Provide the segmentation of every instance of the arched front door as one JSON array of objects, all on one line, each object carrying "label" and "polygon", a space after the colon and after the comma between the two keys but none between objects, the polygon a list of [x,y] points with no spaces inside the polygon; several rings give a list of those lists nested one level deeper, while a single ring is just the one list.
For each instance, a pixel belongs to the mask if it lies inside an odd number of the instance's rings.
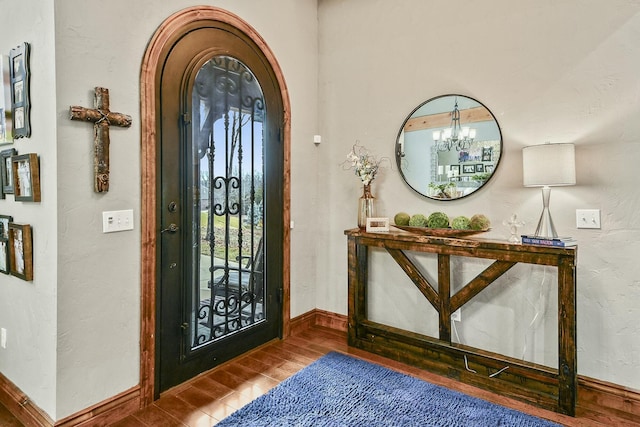
[{"label": "arched front door", "polygon": [[[190,22],[164,43],[155,74],[155,125],[156,191],[154,236],[156,247],[154,395],[161,392],[246,351],[283,334],[283,305],[288,288],[287,264],[288,237],[285,225],[288,220],[288,172],[285,168],[289,148],[285,143],[285,113],[281,83],[262,47],[229,20],[205,19]],[[215,16],[216,9],[205,8]]]}]

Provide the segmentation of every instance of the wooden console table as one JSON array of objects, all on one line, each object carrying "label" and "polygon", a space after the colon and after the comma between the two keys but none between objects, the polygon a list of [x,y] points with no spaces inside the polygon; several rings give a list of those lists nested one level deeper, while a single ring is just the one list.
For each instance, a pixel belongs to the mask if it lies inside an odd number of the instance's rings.
[{"label": "wooden console table", "polygon": [[[359,229],[345,231],[348,241],[348,341],[350,345],[453,378],[463,382],[565,414],[575,416],[577,381],[576,333],[576,247],[562,248],[514,244],[475,238],[447,238],[419,235],[392,228],[386,233],[368,233]],[[558,369],[551,368],[451,342],[451,315],[517,263],[537,264],[558,267]],[[368,252],[370,247],[384,248],[398,264],[439,314],[439,337],[435,338],[370,321],[367,316]],[[485,269],[455,294],[451,296],[451,256],[489,259],[494,261]],[[403,251],[413,251],[437,254],[437,283],[433,287]]]}]

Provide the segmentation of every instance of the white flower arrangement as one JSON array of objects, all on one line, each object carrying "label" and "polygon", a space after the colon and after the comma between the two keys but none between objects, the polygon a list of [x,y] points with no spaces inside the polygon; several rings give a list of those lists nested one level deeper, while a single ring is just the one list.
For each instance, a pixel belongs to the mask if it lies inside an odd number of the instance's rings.
[{"label": "white flower arrangement", "polygon": [[352,169],[355,171],[355,175],[359,177],[365,186],[370,184],[377,174],[381,161],[369,153],[365,147],[355,144],[352,149],[348,154],[346,160],[343,164],[346,169]]}]

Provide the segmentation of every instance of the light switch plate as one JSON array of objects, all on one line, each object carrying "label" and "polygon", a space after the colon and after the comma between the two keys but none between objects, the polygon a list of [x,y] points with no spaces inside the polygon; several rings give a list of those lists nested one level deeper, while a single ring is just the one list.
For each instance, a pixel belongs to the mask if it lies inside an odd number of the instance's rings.
[{"label": "light switch plate", "polygon": [[600,210],[598,209],[576,209],[576,228],[596,229],[601,229]]},{"label": "light switch plate", "polygon": [[103,233],[107,233],[130,230],[133,230],[133,210],[122,210],[118,211],[107,211],[103,212]]}]

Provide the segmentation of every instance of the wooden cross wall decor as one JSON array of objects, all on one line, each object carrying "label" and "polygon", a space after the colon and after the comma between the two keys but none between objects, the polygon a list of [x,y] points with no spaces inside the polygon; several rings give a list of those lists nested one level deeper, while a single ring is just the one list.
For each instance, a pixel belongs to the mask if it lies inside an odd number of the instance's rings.
[{"label": "wooden cross wall decor", "polygon": [[95,109],[90,109],[78,106],[70,106],[70,119],[92,122],[94,125],[94,191],[98,193],[108,192],[109,188],[109,126],[113,125],[121,127],[130,127],[132,122],[131,116],[121,113],[111,112],[109,108],[109,93],[108,89],[100,87],[95,87]]}]

